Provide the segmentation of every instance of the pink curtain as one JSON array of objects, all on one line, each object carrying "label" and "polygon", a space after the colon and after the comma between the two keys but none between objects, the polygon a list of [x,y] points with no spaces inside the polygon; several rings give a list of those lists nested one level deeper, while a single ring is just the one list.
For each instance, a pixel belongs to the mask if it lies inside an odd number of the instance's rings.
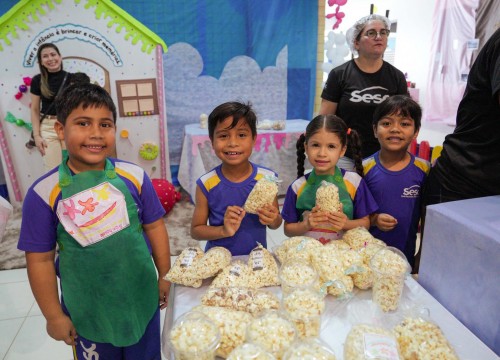
[{"label": "pink curtain", "polygon": [[478,6],[479,0],[440,0],[435,2],[433,25],[433,33],[431,43],[431,59],[430,63],[424,113],[424,119],[431,121],[440,121],[454,124],[458,105],[463,95],[466,83],[462,78],[462,74],[468,74],[471,64],[472,51],[467,49],[467,41],[475,38],[475,11]]}]

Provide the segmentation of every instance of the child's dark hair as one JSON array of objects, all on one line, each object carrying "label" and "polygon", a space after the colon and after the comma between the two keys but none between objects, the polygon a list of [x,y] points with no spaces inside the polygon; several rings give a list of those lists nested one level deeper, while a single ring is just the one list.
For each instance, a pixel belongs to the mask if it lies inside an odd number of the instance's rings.
[{"label": "child's dark hair", "polygon": [[91,82],[90,78],[86,73],[82,72],[76,72],[78,73],[74,73],[70,74],[69,84],[77,84],[89,83]]},{"label": "child's dark hair", "polygon": [[208,124],[209,138],[213,141],[214,132],[218,123],[223,122],[227,118],[232,116],[233,120],[229,128],[230,129],[235,127],[241,119],[245,119],[251,130],[253,139],[257,136],[257,131],[256,127],[257,119],[255,112],[254,112],[250,103],[245,104],[245,103],[234,101],[236,102],[226,102],[216,107],[210,114],[208,118]]},{"label": "child's dark hair", "polygon": [[55,105],[58,121],[64,125],[69,114],[81,105],[83,109],[90,107],[106,107],[112,112],[114,124],[116,121],[116,107],[109,93],[103,88],[101,86],[89,83],[75,83],[64,89],[61,94],[57,97]]},{"label": "child's dark hair", "polygon": [[395,95],[385,99],[384,101],[377,106],[374,112],[372,122],[373,126],[377,126],[378,122],[385,117],[392,115],[396,115],[401,116],[406,118],[410,118],[414,120],[415,127],[415,131],[420,130],[421,124],[422,110],[419,104],[410,97],[406,95]]},{"label": "child's dark hair", "polygon": [[335,115],[318,115],[308,123],[304,134],[301,134],[296,144],[297,152],[297,173],[298,177],[304,176],[305,149],[305,145],[313,135],[323,128],[328,132],[335,133],[339,137],[342,147],[347,146],[347,141],[352,150],[352,154],[355,165],[356,171],[360,176],[364,176],[363,172],[361,148],[361,143],[360,138],[356,130],[350,129],[341,118]]}]

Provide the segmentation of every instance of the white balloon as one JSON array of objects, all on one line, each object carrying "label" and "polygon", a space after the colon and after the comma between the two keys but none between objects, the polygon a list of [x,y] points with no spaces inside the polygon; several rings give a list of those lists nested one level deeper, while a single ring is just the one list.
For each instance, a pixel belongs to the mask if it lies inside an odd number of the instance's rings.
[{"label": "white balloon", "polygon": [[335,40],[335,44],[340,45],[345,44],[346,39],[344,34],[341,32],[337,34],[336,33],[334,38]]},{"label": "white balloon", "polygon": [[334,64],[327,62],[329,63],[324,63],[322,64],[322,68],[323,72],[328,73],[332,70],[334,66],[332,65]]},{"label": "white balloon", "polygon": [[335,55],[336,51],[334,48],[333,48],[326,50],[326,55],[329,60],[332,61]]},{"label": "white balloon", "polygon": [[329,31],[328,36],[327,34],[329,41],[330,39],[333,43],[335,38],[335,33],[333,31]]},{"label": "white balloon", "polygon": [[349,53],[350,51],[347,45],[344,43],[345,44],[336,47],[338,53],[342,54],[343,57],[346,57]]},{"label": "white balloon", "polygon": [[334,44],[334,41],[330,39],[329,39],[325,42],[324,47],[324,49],[327,50],[331,48],[333,48]]}]

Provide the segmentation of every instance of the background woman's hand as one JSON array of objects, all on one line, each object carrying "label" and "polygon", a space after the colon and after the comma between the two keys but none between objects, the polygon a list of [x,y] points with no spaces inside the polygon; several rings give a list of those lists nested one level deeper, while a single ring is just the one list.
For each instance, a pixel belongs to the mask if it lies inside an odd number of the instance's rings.
[{"label": "background woman's hand", "polygon": [[224,217],[224,221],[222,233],[222,237],[230,237],[234,235],[239,228],[242,220],[246,213],[244,209],[238,206],[228,206],[225,213]]},{"label": "background woman's hand", "polygon": [[44,138],[39,135],[34,135],[35,144],[42,156],[45,156],[45,149],[48,146]]}]

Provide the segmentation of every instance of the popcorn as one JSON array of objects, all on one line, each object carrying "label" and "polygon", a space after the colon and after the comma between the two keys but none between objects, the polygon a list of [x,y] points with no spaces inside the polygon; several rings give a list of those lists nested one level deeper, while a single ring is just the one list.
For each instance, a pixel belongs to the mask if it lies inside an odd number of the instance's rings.
[{"label": "popcorn", "polygon": [[222,288],[223,287],[245,287],[256,288],[256,287],[252,280],[252,271],[244,261],[240,260],[234,260],[231,264],[227,266],[215,277],[210,286],[211,288],[216,287]]},{"label": "popcorn", "polygon": [[307,287],[311,287],[319,291],[320,285],[318,275],[314,268],[307,263],[303,261],[289,261],[282,265],[279,274],[281,282],[282,290],[283,294],[287,294],[295,288],[299,287],[303,288]]},{"label": "popcorn", "polygon": [[230,251],[223,247],[213,247],[208,250],[200,260],[196,263],[194,271],[200,279],[205,279],[214,276],[231,263],[232,256]]},{"label": "popcorn", "polygon": [[253,214],[257,214],[257,211],[267,204],[272,204],[276,198],[278,191],[277,179],[274,177],[263,177],[257,181],[255,185],[249,195],[243,207],[246,212]]},{"label": "popcorn", "polygon": [[367,229],[363,227],[356,227],[358,228],[351,229],[347,231],[343,234],[342,240],[349,244],[350,247],[355,250],[359,250],[367,244],[377,242],[375,238],[371,235]]},{"label": "popcorn", "polygon": [[193,311],[200,311],[213,321],[218,327],[221,335],[220,344],[216,351],[216,355],[225,358],[229,355],[230,352],[240,345],[244,344],[247,325],[252,320],[252,316],[248,313],[224,308],[205,306],[200,305],[194,308]]},{"label": "popcorn", "polygon": [[248,261],[248,265],[252,271],[252,279],[251,281],[255,286],[257,288],[269,286],[276,286],[280,284],[278,273],[278,266],[272,254],[260,244],[251,251]]},{"label": "popcorn", "polygon": [[283,360],[302,360],[306,359],[317,360],[337,360],[332,350],[327,347],[324,343],[318,339],[309,339],[296,342],[288,349],[283,357]]},{"label": "popcorn", "polygon": [[409,270],[409,265],[403,253],[397,249],[392,247],[385,247],[378,251],[372,258],[370,262],[370,267],[373,271],[374,275],[374,281],[372,293],[373,297],[373,301],[379,305],[383,311],[387,312],[396,310],[399,304],[403,289],[406,274]]},{"label": "popcorn", "polygon": [[341,212],[341,203],[339,198],[339,194],[338,187],[332,183],[323,180],[320,185],[316,192],[316,204],[322,211],[333,212]]},{"label": "popcorn", "polygon": [[240,311],[244,311],[252,314],[256,314],[264,310],[279,308],[279,299],[272,293],[267,291],[237,287],[226,287],[224,288],[209,288],[207,292],[202,296],[201,302],[203,305],[224,307]]},{"label": "popcorn", "polygon": [[458,360],[458,357],[438,326],[432,323],[419,318],[413,318],[407,317],[399,324],[393,330],[400,347],[403,360],[411,360],[415,359],[422,360],[433,360],[437,359],[448,360]]},{"label": "popcorn", "polygon": [[317,272],[324,287],[326,287],[326,292],[336,297],[348,295],[348,294],[352,293],[353,287],[353,281],[349,276],[345,274],[345,267],[341,257],[341,252],[334,246],[327,245],[323,247],[321,250],[314,253],[312,259],[312,263]]},{"label": "popcorn", "polygon": [[[379,245],[379,243],[369,243],[364,247],[358,250],[358,254],[362,257],[362,265],[360,265],[361,270],[355,273],[349,274],[353,280],[354,284],[357,288],[365,290],[370,288],[373,286],[374,276],[372,271],[369,265],[371,259],[375,253],[385,247],[385,242],[383,245]],[[376,240],[380,241],[382,240],[374,239]]]},{"label": "popcorn", "polygon": [[330,241],[323,246],[331,246],[337,249],[338,250],[349,250],[350,248],[349,244],[343,240],[338,240]]},{"label": "popcorn", "polygon": [[196,272],[196,265],[204,255],[203,251],[198,247],[188,247],[182,251],[175,261],[173,266],[165,276],[164,279],[177,284],[198,288],[202,285],[202,281]]},{"label": "popcorn", "polygon": [[320,315],[324,312],[325,306],[324,297],[317,292],[310,289],[301,289],[299,288],[294,290],[283,298],[283,308],[295,325],[298,331],[298,336],[302,338],[314,337],[318,337],[320,332],[321,320]]},{"label": "popcorn", "polygon": [[296,335],[296,330],[293,324],[280,313],[276,311],[270,311],[265,313],[260,317],[251,321],[247,329],[247,341],[261,346],[265,349],[273,354],[277,359],[281,359],[285,350],[286,350],[295,339]]},{"label": "popcorn", "polygon": [[391,332],[382,328],[364,324],[360,324],[353,327],[348,334],[344,346],[344,360],[354,360],[375,359],[379,359],[382,350],[384,353],[384,359],[400,359],[399,353],[398,344]]},{"label": "popcorn", "polygon": [[176,360],[190,360],[194,359],[205,360],[213,360],[215,357],[215,350],[219,344],[220,340],[220,333],[218,327],[203,314],[199,312],[193,311],[182,315],[175,323],[169,334],[169,340],[173,347]]},{"label": "popcorn", "polygon": [[282,264],[290,260],[294,260],[296,259],[303,260],[309,263],[311,260],[312,253],[318,248],[322,248],[323,246],[319,241],[313,238],[304,236],[298,236],[296,237],[292,237],[284,240],[282,244],[274,249],[274,252],[281,264]]},{"label": "popcorn", "polygon": [[274,360],[276,359],[273,355],[266,351],[261,347],[255,344],[247,343],[243,343],[245,344],[239,346],[232,351],[227,358],[227,360]]}]

